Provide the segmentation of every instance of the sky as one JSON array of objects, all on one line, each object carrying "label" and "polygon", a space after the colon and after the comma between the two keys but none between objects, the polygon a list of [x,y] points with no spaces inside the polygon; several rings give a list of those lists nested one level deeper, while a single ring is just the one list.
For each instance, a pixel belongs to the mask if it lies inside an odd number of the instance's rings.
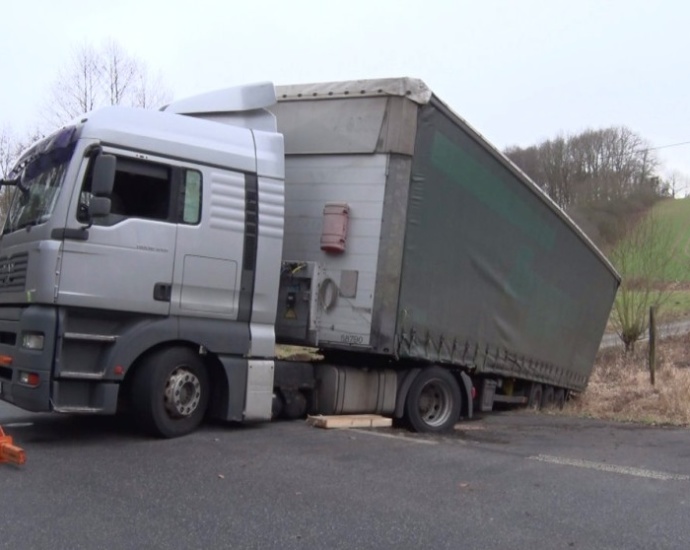
[{"label": "sky", "polygon": [[65,67],[74,49],[86,43],[98,46],[111,39],[146,63],[151,71],[159,72],[175,98],[234,85],[268,80],[280,84],[404,76],[419,77],[443,100],[497,147],[528,146],[561,134],[577,133],[586,129],[625,125],[648,141],[667,173],[678,171],[690,180],[690,144],[666,147],[690,141],[690,2],[683,0],[350,0],[338,2],[325,0],[193,0],[119,0],[111,2],[35,0],[30,3],[8,0],[0,9],[0,126],[8,125],[18,134],[36,126],[60,67]]}]

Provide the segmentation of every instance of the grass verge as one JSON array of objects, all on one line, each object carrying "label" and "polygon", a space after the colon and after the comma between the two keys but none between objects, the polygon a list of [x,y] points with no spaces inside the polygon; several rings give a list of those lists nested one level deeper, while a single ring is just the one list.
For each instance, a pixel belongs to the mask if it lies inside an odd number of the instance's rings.
[{"label": "grass verge", "polygon": [[638,343],[636,351],[628,354],[618,348],[601,351],[597,357],[594,370],[586,390],[569,401],[563,411],[564,414],[612,420],[660,425],[690,426],[690,359],[686,353],[690,343],[690,334],[667,338],[657,344],[657,365],[655,386],[651,386],[648,365],[648,344]]}]

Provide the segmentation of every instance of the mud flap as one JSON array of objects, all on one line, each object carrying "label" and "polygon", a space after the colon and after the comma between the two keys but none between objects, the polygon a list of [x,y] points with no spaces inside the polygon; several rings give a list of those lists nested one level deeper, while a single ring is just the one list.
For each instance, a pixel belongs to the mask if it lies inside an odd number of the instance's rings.
[{"label": "mud flap", "polygon": [[464,411],[461,411],[461,417],[463,412],[465,412],[467,420],[473,418],[473,408],[472,387],[473,387],[471,379],[465,372],[461,372],[460,377],[462,384],[461,392],[464,389],[464,394],[466,406]]}]

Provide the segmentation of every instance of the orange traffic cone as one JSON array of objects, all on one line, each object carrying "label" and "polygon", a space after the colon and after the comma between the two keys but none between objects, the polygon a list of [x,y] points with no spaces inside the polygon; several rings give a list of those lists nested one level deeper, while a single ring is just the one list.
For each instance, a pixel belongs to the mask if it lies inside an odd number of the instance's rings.
[{"label": "orange traffic cone", "polygon": [[18,465],[23,465],[26,461],[26,456],[23,449],[13,444],[12,437],[5,434],[1,426],[0,427],[0,463],[8,463]]}]

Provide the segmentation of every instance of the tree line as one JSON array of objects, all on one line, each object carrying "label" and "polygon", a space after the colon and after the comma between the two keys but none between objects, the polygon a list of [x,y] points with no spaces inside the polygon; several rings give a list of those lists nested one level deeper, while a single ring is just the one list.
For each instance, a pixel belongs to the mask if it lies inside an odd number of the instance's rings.
[{"label": "tree line", "polygon": [[660,163],[646,140],[625,126],[618,126],[600,129],[589,129],[577,134],[558,136],[528,147],[508,147],[504,153],[555,201],[575,219],[596,243],[605,248],[617,241],[626,230],[626,223],[659,199],[674,194],[674,181],[667,181],[659,176]]},{"label": "tree line", "polygon": [[577,134],[557,137],[526,148],[510,147],[505,151],[506,155],[524,171],[561,207],[566,209],[576,204],[604,202],[623,199],[638,194],[664,195],[669,191],[657,174],[659,164],[648,142],[625,126],[591,130]]}]

